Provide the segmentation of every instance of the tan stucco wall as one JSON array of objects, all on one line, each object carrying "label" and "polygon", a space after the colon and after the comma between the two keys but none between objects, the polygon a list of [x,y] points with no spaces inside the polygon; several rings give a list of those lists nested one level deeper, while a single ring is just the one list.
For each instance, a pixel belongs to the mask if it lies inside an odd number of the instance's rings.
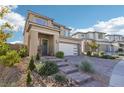
[{"label": "tan stucco wall", "polygon": [[53,36],[48,38],[49,37],[43,37],[43,35],[41,35],[41,38],[45,38],[49,39],[49,43],[51,48],[53,48],[53,50],[51,49],[49,49],[50,52],[53,51],[53,55],[58,51],[58,47],[59,37],[59,32],[57,31],[55,31],[47,29],[34,26],[32,26],[29,32],[30,36],[30,45],[29,52],[29,56],[33,56],[31,55],[35,56],[37,54],[38,46],[40,42],[39,41],[38,35],[39,33]]},{"label": "tan stucco wall", "polygon": [[29,33],[27,32],[25,32],[24,39],[24,45],[28,46],[28,41]]},{"label": "tan stucco wall", "polygon": [[38,32],[34,30],[30,30],[29,34],[30,32],[30,39],[29,43],[30,41],[29,52],[29,56],[35,56],[37,53],[39,41],[38,40]]},{"label": "tan stucco wall", "polygon": [[81,40],[79,39],[71,38],[59,37],[59,42],[62,42],[75,44],[81,44]]}]

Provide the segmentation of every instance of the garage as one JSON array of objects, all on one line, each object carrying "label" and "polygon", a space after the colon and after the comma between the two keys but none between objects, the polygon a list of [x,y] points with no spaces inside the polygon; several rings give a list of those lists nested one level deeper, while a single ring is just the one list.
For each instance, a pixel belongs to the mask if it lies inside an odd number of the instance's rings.
[{"label": "garage", "polygon": [[78,44],[74,44],[64,43],[59,43],[59,51],[63,51],[65,56],[78,55]]}]

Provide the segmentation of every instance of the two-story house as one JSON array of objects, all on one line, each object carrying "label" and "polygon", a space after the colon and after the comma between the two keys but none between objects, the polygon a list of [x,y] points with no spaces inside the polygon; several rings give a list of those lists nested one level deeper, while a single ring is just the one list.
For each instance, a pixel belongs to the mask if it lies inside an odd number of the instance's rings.
[{"label": "two-story house", "polygon": [[106,39],[107,37],[109,41],[124,41],[124,39],[122,35],[119,35],[115,34],[113,35],[106,35]]},{"label": "two-story house", "polygon": [[124,36],[122,35],[115,34],[113,35],[106,35],[106,37],[108,40],[109,41],[113,42],[113,44],[118,48],[116,49],[120,48],[124,50]]},{"label": "two-story house", "polygon": [[42,56],[55,55],[57,51],[63,51],[66,56],[71,55],[79,55],[80,53],[81,44],[81,40],[80,39],[72,38],[70,35],[70,30],[69,28],[54,21],[53,19],[31,11],[29,11],[27,17],[24,30],[24,44],[28,47],[29,51],[29,56],[36,55],[38,53]]},{"label": "two-story house", "polygon": [[73,34],[72,37],[77,38],[78,38],[82,39],[82,43],[81,48],[82,46],[82,52],[85,52],[89,50],[88,45],[87,44],[89,43],[86,43],[92,41],[90,40],[95,40],[96,42],[99,46],[97,50],[100,51],[109,52],[113,52],[117,51],[118,47],[117,44],[114,43],[106,38],[106,33],[93,31],[89,31],[87,32],[83,33],[85,32],[78,32]]}]

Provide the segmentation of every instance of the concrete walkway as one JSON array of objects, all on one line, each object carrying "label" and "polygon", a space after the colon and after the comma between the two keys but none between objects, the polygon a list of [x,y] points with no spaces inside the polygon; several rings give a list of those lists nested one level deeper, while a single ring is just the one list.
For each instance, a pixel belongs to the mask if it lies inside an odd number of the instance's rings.
[{"label": "concrete walkway", "polygon": [[109,86],[112,87],[124,87],[124,59],[117,64],[116,65],[113,70],[112,75],[111,77]]}]

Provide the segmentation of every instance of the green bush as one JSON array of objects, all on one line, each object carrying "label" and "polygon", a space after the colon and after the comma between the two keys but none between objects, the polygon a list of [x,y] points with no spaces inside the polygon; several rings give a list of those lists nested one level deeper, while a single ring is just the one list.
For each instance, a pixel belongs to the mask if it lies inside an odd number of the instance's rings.
[{"label": "green bush", "polygon": [[34,63],[34,61],[33,56],[32,56],[29,63],[28,69],[31,71],[33,71],[36,67]]},{"label": "green bush", "polygon": [[99,53],[100,58],[102,55],[103,57],[105,53],[102,51],[100,52]]},{"label": "green bush", "polygon": [[123,52],[123,50],[124,49],[120,48],[119,47],[118,52]]},{"label": "green bush", "polygon": [[36,59],[36,60],[40,60],[40,57],[38,53],[37,52]]},{"label": "green bush", "polygon": [[120,53],[117,55],[121,56],[124,56],[124,53]]},{"label": "green bush", "polygon": [[65,76],[58,74],[57,73],[54,77],[55,81],[62,83],[66,82],[67,80],[65,77]]},{"label": "green bush", "polygon": [[79,67],[80,67],[80,69],[86,72],[92,72],[90,73],[94,72],[94,71],[91,64],[87,62],[82,62]]},{"label": "green bush", "polygon": [[26,47],[22,47],[21,49],[20,47],[19,54],[21,57],[26,57],[28,54],[27,48]]},{"label": "green bush", "polygon": [[20,59],[20,57],[17,52],[18,51],[13,50],[11,51],[9,51],[5,54],[7,55],[0,56],[0,62],[6,66],[13,66],[15,63],[19,63]]},{"label": "green bush", "polygon": [[116,57],[109,55],[104,55],[102,56],[101,57],[101,58],[108,59],[115,59]]},{"label": "green bush", "polygon": [[87,51],[87,56],[91,56],[91,51]]},{"label": "green bush", "polygon": [[29,85],[31,84],[32,80],[30,73],[30,70],[27,75],[27,77],[26,84]]},{"label": "green bush", "polygon": [[9,46],[6,44],[2,44],[4,45],[0,46],[0,56],[5,55],[6,55],[7,51],[9,51]]},{"label": "green bush", "polygon": [[60,51],[59,50],[56,54],[56,57],[59,58],[64,58],[64,52]]},{"label": "green bush", "polygon": [[58,70],[58,67],[55,63],[48,61],[44,62],[43,61],[41,68],[39,70],[39,74],[41,75],[48,76],[56,73],[60,70]]}]

